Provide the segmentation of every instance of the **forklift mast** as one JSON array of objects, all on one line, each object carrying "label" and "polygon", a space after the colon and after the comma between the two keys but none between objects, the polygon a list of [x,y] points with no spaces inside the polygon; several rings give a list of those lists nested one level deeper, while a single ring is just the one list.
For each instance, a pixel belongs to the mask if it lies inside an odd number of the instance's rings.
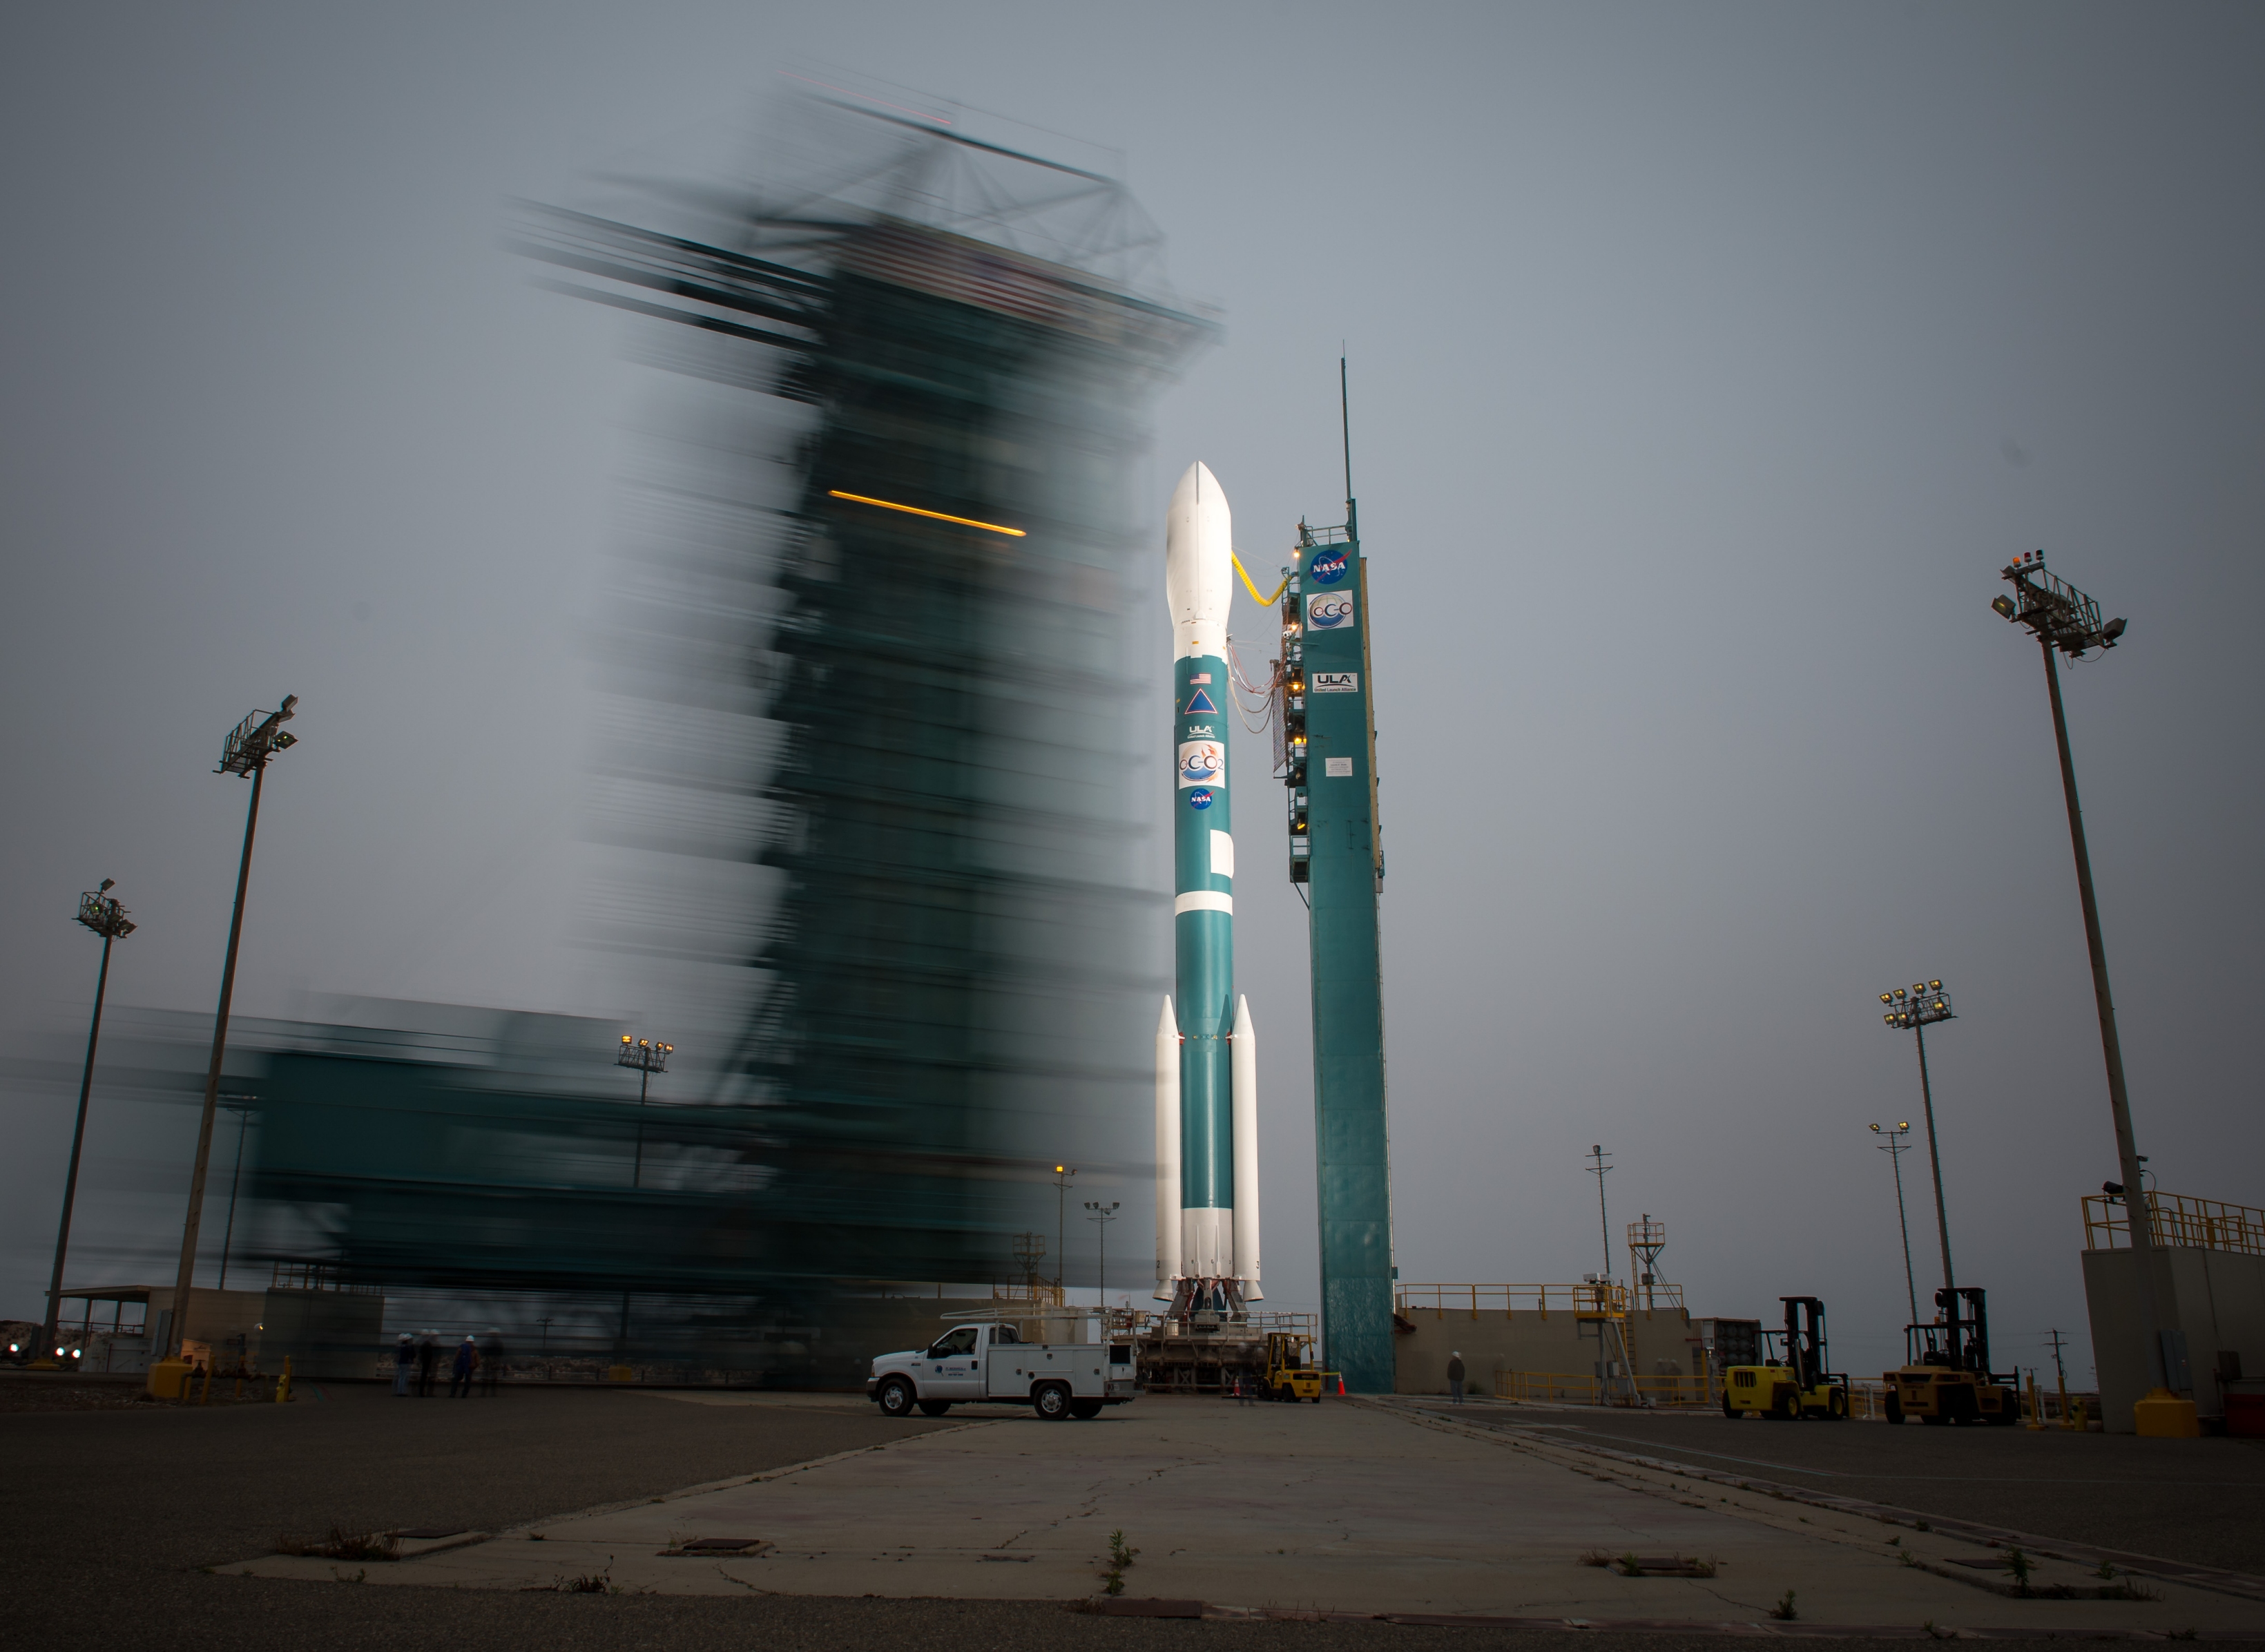
[{"label": "forklift mast", "polygon": [[1824,1379],[1829,1368],[1824,1303],[1815,1297],[1790,1296],[1781,1298],[1785,1308],[1785,1339],[1788,1364],[1795,1372],[1796,1384],[1805,1393]]},{"label": "forklift mast", "polygon": [[1970,1372],[1986,1381],[1992,1379],[1985,1288],[1977,1287],[1946,1287],[1936,1290],[1934,1299],[1939,1312],[1936,1322],[1907,1326],[1907,1363],[1945,1366]]}]

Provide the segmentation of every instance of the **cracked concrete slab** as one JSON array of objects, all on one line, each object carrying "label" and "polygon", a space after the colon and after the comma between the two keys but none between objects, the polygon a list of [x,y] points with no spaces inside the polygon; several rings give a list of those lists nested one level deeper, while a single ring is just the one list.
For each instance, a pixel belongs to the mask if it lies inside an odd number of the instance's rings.
[{"label": "cracked concrete slab", "polygon": [[[1023,1413],[970,1414],[967,1425],[643,1503],[558,1517],[415,1561],[361,1568],[368,1583],[517,1590],[580,1586],[662,1593],[1078,1600],[1103,1594],[1113,1532],[1135,1554],[1122,1573],[1124,1597],[1202,1601],[1235,1608],[1698,1623],[1764,1622],[1789,1590],[1801,1620],[1843,1625],[2031,1626],[2039,1631],[2265,1629],[2257,1605],[2164,1583],[2155,1601],[2007,1599],[1981,1547],[1945,1538],[1913,1554],[1856,1517],[1487,1437],[1368,1405],[1240,1406],[1213,1400],[1150,1397],[1090,1421],[1047,1423]],[[1631,1554],[1711,1561],[1714,1576],[1624,1576],[1591,1559]],[[329,1581],[337,1563],[268,1556],[217,1570]],[[773,1546],[754,1556],[686,1553],[701,1538],[756,1539]],[[2040,1566],[2037,1585],[2081,1587],[2084,1580]]]}]

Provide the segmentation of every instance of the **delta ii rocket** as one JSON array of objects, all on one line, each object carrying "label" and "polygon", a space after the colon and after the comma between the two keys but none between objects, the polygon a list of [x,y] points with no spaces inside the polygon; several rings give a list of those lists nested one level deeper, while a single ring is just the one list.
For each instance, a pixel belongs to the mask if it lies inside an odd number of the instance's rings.
[{"label": "delta ii rocket", "polygon": [[1236,1312],[1262,1295],[1256,1121],[1256,1046],[1249,1007],[1234,991],[1233,935],[1234,852],[1228,765],[1229,723],[1236,707],[1226,656],[1232,574],[1232,513],[1214,476],[1199,462],[1181,477],[1168,508],[1165,586],[1175,635],[1175,902],[1176,997],[1165,999],[1155,1039],[1157,1299],[1173,1304],[1168,1313]]}]

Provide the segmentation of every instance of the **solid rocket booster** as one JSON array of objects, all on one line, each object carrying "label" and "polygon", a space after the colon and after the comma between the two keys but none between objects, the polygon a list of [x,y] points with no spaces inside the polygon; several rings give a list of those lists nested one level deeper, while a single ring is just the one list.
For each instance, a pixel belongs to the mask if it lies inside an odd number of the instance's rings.
[{"label": "solid rocket booster", "polygon": [[1198,462],[1182,477],[1169,504],[1166,540],[1166,593],[1175,629],[1175,999],[1167,1000],[1158,1033],[1158,1298],[1170,1300],[1179,1281],[1239,1282],[1241,1298],[1258,1296],[1255,1033],[1233,990],[1233,887],[1234,862],[1227,761],[1232,689],[1225,655],[1232,577],[1232,513],[1213,475]]}]

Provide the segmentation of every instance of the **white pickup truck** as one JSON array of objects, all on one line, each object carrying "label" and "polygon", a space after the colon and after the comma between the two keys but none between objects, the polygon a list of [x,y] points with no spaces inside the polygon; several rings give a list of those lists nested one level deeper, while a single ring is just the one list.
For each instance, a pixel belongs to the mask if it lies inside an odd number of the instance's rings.
[{"label": "white pickup truck", "polygon": [[887,1416],[907,1416],[915,1408],[930,1416],[943,1415],[955,1402],[1029,1403],[1042,1419],[1058,1420],[1096,1417],[1104,1406],[1126,1403],[1138,1393],[1133,1350],[1128,1339],[1024,1342],[1012,1323],[965,1323],[947,1331],[928,1348],[888,1353],[873,1359],[866,1391]]}]

